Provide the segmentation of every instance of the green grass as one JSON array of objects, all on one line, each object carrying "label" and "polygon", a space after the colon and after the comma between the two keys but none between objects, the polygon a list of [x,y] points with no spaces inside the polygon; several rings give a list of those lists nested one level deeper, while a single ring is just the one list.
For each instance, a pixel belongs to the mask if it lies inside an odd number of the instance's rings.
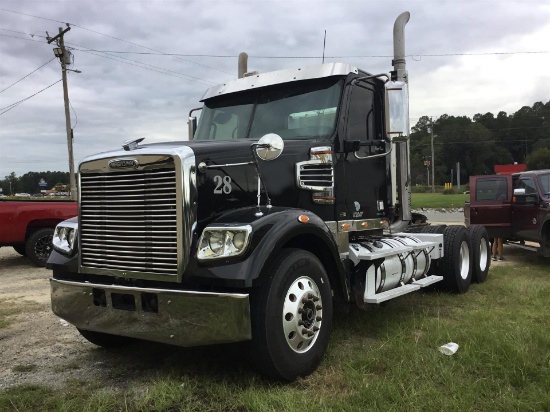
[{"label": "green grass", "polygon": [[450,194],[446,195],[439,193],[413,193],[411,196],[412,208],[418,209],[419,208],[459,208],[464,206],[464,202],[469,199],[470,194]]},{"label": "green grass", "polygon": [[[104,380],[73,381],[59,389],[49,386],[20,386],[0,392],[0,411],[249,411],[470,411],[550,411],[550,312],[548,308],[550,281],[546,261],[528,254],[518,265],[493,267],[486,283],[472,286],[467,294],[457,295],[434,291],[410,294],[366,312],[353,308],[348,312],[335,314],[333,333],[328,351],[319,369],[309,377],[290,384],[273,383],[262,379],[243,364],[241,346],[235,345],[185,349],[146,343],[112,352],[102,351]],[[451,341],[461,346],[454,356],[443,356],[436,348]],[[118,383],[121,377],[127,378],[122,384]]]}]

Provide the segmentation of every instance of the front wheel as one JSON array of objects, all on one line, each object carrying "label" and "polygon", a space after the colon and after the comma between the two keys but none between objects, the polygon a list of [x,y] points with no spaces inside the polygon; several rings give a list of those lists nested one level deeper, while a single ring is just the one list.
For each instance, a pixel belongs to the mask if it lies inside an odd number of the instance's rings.
[{"label": "front wheel", "polygon": [[53,228],[41,228],[32,233],[26,241],[26,255],[36,266],[45,267],[53,248],[52,241],[54,230]]},{"label": "front wheel", "polygon": [[129,345],[136,340],[128,337],[108,334],[100,332],[93,331],[80,329],[76,328],[79,332],[85,339],[94,344],[106,348],[117,348]]},{"label": "front wheel", "polygon": [[313,372],[319,365],[327,348],[331,330],[333,309],[330,283],[324,267],[316,256],[309,252],[298,249],[283,249],[270,267],[267,277],[261,287],[251,297],[252,323],[252,352],[255,363],[263,374],[272,378],[291,381],[300,376],[305,376]]}]

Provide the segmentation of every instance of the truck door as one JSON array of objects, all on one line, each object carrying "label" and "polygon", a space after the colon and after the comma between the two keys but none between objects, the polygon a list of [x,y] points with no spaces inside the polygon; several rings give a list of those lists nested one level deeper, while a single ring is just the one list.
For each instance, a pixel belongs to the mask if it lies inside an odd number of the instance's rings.
[{"label": "truck door", "polygon": [[383,205],[387,203],[388,192],[386,163],[386,157],[380,157],[371,159],[365,158],[370,155],[385,151],[385,146],[379,147],[373,144],[382,140],[383,127],[382,96],[380,89],[369,83],[362,82],[348,89],[347,97],[346,122],[343,141],[361,143],[360,150],[348,153],[341,157],[344,167],[338,167],[337,172],[343,172],[344,176],[336,176],[338,184],[343,186],[345,199],[345,209],[338,211],[340,220],[362,220],[385,216]]},{"label": "truck door", "polygon": [[490,237],[499,237],[506,238],[510,236],[511,216],[511,205],[512,191],[511,176],[472,176],[470,179],[470,224],[475,226],[475,224],[484,226],[487,230]]},{"label": "truck door", "polygon": [[512,205],[512,212],[511,216],[512,226],[512,234],[520,239],[539,241],[538,230],[540,226],[540,222],[538,222],[538,218],[540,199],[535,182],[533,177],[527,176],[521,176],[514,181],[514,188],[525,189],[525,196],[515,196],[515,201]]}]

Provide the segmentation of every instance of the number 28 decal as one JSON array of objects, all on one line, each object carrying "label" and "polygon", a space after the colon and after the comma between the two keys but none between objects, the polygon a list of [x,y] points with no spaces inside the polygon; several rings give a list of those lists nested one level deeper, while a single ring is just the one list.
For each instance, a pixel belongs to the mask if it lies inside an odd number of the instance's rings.
[{"label": "number 28 decal", "polygon": [[214,194],[230,194],[232,190],[231,181],[231,177],[229,176],[225,176],[215,175],[214,177],[214,181],[216,185],[215,189],[214,190]]}]

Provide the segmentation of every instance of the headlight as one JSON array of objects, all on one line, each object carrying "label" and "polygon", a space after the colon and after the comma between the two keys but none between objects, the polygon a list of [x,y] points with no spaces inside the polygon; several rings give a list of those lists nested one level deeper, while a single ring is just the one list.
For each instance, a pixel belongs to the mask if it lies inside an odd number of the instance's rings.
[{"label": "headlight", "polygon": [[60,223],[55,229],[53,237],[52,242],[54,249],[61,253],[68,255],[72,253],[75,248],[78,225],[77,223],[65,221]]},{"label": "headlight", "polygon": [[250,225],[235,227],[209,227],[205,228],[199,240],[199,246],[197,254],[197,259],[202,260],[214,259],[218,258],[237,256],[241,254],[246,250],[252,230]]}]

